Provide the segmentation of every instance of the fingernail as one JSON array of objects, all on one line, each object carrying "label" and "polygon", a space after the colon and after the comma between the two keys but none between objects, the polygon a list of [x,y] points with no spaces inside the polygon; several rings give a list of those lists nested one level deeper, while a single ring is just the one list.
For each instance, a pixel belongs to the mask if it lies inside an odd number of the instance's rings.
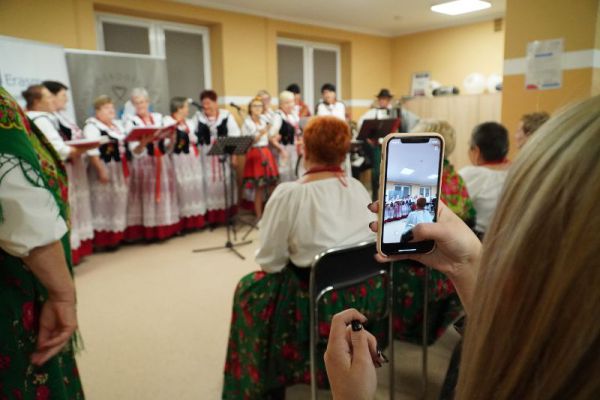
[{"label": "fingernail", "polygon": [[381,360],[382,363],[388,363],[389,361],[388,359],[382,351],[383,350],[378,349],[377,351],[379,360]]},{"label": "fingernail", "polygon": [[371,208],[373,204],[374,203],[369,203],[367,206],[368,209],[371,210]]},{"label": "fingernail", "polygon": [[376,222],[374,221],[373,221],[369,223],[369,228],[372,229],[373,229],[373,224]]},{"label": "fingernail", "polygon": [[362,323],[358,320],[352,320],[351,322],[352,330],[355,332],[357,332],[363,329]]}]

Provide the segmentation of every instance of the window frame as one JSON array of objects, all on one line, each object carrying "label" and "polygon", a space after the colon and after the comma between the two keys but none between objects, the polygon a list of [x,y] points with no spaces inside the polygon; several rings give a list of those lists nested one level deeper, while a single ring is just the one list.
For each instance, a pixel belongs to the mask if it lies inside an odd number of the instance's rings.
[{"label": "window frame", "polygon": [[96,13],[97,49],[105,52],[103,23],[109,23],[130,26],[143,27],[148,29],[148,35],[150,54],[146,55],[133,53],[108,52],[116,54],[126,54],[130,56],[147,56],[165,59],[166,55],[165,38],[165,31],[171,31],[201,35],[203,43],[204,75],[204,83],[206,88],[212,88],[212,79],[210,49],[210,33],[209,28],[200,26],[177,23],[166,21],[134,17],[105,13]]},{"label": "window frame", "polygon": [[326,43],[278,37],[276,44],[303,48],[303,74],[302,91],[304,94],[311,93],[310,100],[304,96],[304,100],[312,111],[316,105],[312,98],[312,94],[315,90],[314,83],[314,50],[324,50],[336,52],[336,82],[334,83],[336,87],[336,92],[338,100],[342,99],[341,70],[341,46],[333,43]]}]

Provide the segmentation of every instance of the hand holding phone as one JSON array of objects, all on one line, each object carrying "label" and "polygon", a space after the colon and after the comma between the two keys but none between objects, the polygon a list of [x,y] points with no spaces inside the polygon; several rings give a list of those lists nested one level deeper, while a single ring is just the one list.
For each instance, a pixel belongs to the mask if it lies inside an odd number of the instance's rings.
[{"label": "hand holding phone", "polygon": [[435,245],[434,240],[414,241],[413,229],[420,224],[437,221],[438,199],[441,187],[441,179],[443,163],[444,143],[443,137],[436,133],[418,134],[389,134],[383,142],[379,200],[379,209],[378,252],[384,256],[399,254],[427,253],[432,251]]}]

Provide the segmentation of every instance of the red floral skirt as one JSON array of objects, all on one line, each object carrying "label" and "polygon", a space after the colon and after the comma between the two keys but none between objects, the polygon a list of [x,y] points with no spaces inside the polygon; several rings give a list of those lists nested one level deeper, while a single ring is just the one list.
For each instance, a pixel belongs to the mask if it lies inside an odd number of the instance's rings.
[{"label": "red floral skirt", "polygon": [[[279,273],[254,272],[241,279],[235,291],[227,356],[224,373],[223,399],[265,399],[270,391],[297,384],[310,384],[310,320],[307,270],[289,266]],[[374,278],[364,284],[360,284],[342,291],[330,292],[323,297],[320,308],[319,337],[318,346],[321,356],[325,351],[332,315],[353,306],[370,318],[367,327],[377,338],[382,349],[387,341],[387,319],[383,319],[386,297],[386,279]],[[317,379],[319,387],[329,387],[322,357],[317,357]],[[304,276],[297,270],[303,270]]]},{"label": "red floral skirt", "polygon": [[259,187],[276,183],[278,178],[278,171],[277,164],[273,155],[268,146],[262,147],[252,147],[246,156],[246,160],[245,164],[243,177],[245,182],[251,182],[255,186]]}]

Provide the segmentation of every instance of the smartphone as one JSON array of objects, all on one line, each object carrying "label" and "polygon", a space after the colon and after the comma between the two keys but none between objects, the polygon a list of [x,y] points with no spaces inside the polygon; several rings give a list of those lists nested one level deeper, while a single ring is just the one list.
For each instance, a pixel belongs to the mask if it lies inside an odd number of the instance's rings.
[{"label": "smartphone", "polygon": [[396,254],[427,253],[432,251],[435,245],[433,241],[412,242],[412,230],[418,223],[432,223],[437,221],[438,203],[441,185],[444,151],[444,141],[442,136],[436,133],[409,133],[395,133],[386,136],[382,144],[382,152],[379,199],[379,227],[377,245],[379,253],[387,256]]}]

